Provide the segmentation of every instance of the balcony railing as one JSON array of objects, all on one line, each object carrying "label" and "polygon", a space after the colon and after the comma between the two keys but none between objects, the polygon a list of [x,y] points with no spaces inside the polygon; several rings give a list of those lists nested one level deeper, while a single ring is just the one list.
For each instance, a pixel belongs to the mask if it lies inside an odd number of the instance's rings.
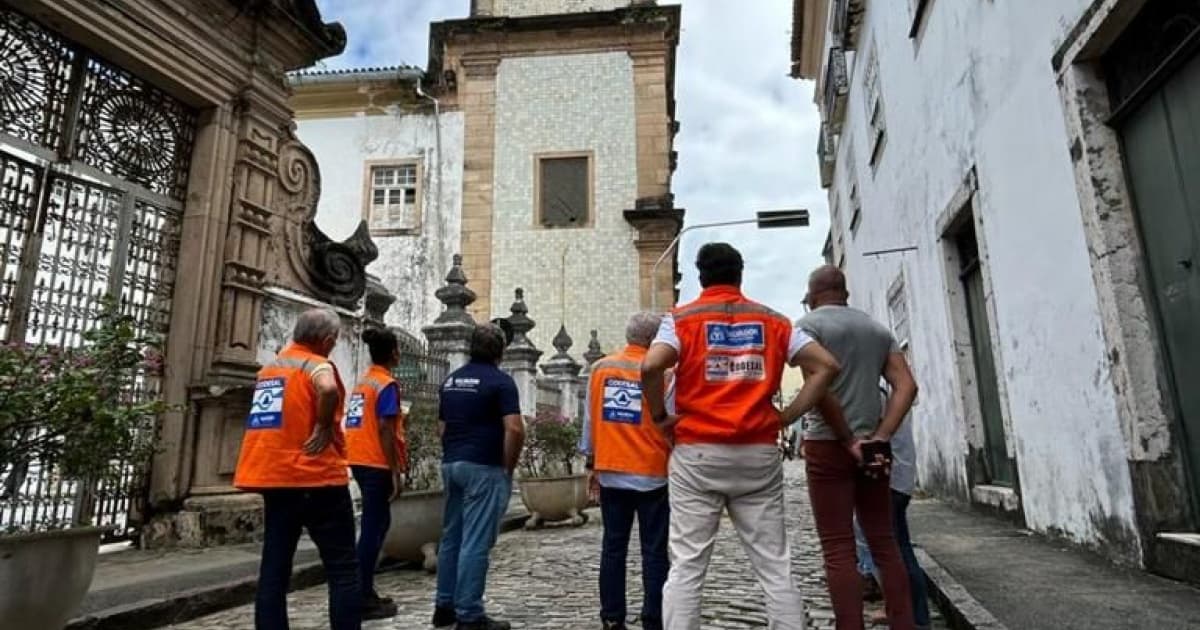
[{"label": "balcony railing", "polygon": [[823,107],[827,124],[831,127],[831,131],[839,130],[845,117],[846,104],[849,90],[849,81],[845,53],[843,49],[839,47],[830,48],[824,83],[824,92]]},{"label": "balcony railing", "polygon": [[820,180],[822,188],[828,189],[832,184],[836,161],[836,142],[835,137],[828,123],[822,122],[817,149],[820,173]]}]

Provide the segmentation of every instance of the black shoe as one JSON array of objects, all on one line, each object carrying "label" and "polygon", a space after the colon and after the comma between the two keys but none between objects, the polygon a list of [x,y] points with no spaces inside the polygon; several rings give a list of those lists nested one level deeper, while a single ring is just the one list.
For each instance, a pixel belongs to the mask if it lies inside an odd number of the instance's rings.
[{"label": "black shoe", "polygon": [[624,621],[603,621],[603,630],[628,630],[626,625]]},{"label": "black shoe", "polygon": [[511,630],[511,623],[504,621],[499,621],[491,619],[490,617],[485,616],[480,619],[472,622],[458,622],[455,630]]},{"label": "black shoe", "polygon": [[863,585],[863,600],[870,603],[875,603],[883,601],[883,595],[880,586],[873,576],[867,575],[862,577]]},{"label": "black shoe", "polygon": [[394,603],[393,599],[389,597],[382,597],[377,593],[373,592],[366,596],[364,601],[364,605],[381,604],[390,605]]},{"label": "black shoe", "polygon": [[369,600],[364,602],[362,609],[362,620],[368,620],[385,619],[395,617],[398,610],[395,604],[389,601],[377,600]]},{"label": "black shoe", "polygon": [[450,607],[436,607],[432,621],[432,625],[439,628],[453,626],[457,624],[457,617],[454,609]]}]

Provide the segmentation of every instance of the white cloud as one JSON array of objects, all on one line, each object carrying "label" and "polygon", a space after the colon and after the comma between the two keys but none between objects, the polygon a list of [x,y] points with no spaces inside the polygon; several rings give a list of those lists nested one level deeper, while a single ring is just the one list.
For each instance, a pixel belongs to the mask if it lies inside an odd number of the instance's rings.
[{"label": "white cloud", "polygon": [[[687,225],[752,217],[757,209],[808,208],[813,216],[811,227],[758,230],[751,226],[697,230],[685,235],[680,251],[681,299],[692,299],[698,292],[693,263],[696,250],[706,241],[723,239],[741,250],[746,260],[745,292],[790,315],[799,316],[807,272],[821,263],[820,252],[828,226],[825,196],[817,181],[816,146],[820,120],[812,99],[812,85],[787,78],[790,56],[791,0],[685,0],[676,81],[677,117],[683,124],[675,146],[681,155],[673,186],[677,204],[688,209]],[[467,16],[468,0],[320,0],[324,19],[342,22],[348,33],[347,52],[323,63],[330,68],[408,64],[424,67],[428,51],[429,22]]]}]

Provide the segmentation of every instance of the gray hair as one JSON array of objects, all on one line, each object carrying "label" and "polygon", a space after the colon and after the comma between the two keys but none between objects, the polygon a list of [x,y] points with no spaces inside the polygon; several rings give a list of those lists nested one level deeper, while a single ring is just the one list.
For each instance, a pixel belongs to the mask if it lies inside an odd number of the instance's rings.
[{"label": "gray hair", "polygon": [[331,337],[336,337],[340,331],[341,323],[339,316],[330,309],[315,308],[305,311],[297,319],[293,332],[293,340],[298,343],[305,344],[314,344],[322,342]]},{"label": "gray hair", "polygon": [[506,345],[506,335],[500,326],[490,323],[476,325],[470,340],[469,354],[472,359],[497,364],[503,356]]},{"label": "gray hair", "polygon": [[647,311],[643,311],[634,314],[628,321],[626,328],[626,339],[629,344],[648,348],[656,336],[663,317],[659,314]]}]

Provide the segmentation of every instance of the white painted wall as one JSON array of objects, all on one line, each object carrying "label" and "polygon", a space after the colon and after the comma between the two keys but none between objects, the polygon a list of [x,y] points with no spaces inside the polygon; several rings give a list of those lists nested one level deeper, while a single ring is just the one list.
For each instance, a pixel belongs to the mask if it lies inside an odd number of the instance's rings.
[{"label": "white painted wall", "polygon": [[499,16],[523,16],[553,14],[581,13],[592,11],[607,11],[630,5],[630,0],[494,0],[493,14]]},{"label": "white painted wall", "polygon": [[[381,256],[367,269],[399,298],[387,313],[386,322],[420,336],[421,327],[432,322],[442,310],[434,295],[450,267],[453,254],[457,253],[460,241],[464,130],[464,117],[459,111],[441,114],[442,155],[439,166],[436,148],[436,117],[431,114],[356,115],[343,117],[299,120],[297,134],[316,156],[322,177],[322,193],[316,218],[318,226],[336,241],[350,236],[363,218],[364,178],[369,160],[419,158],[423,160],[422,230],[420,234],[399,236],[373,236]],[[440,205],[437,197],[439,172],[443,177]]]},{"label": "white painted wall", "polygon": [[[987,253],[994,309],[995,351],[1028,526],[1039,531],[1060,533],[1087,545],[1129,544],[1137,540],[1130,474],[1116,409],[1076,191],[1063,112],[1051,65],[1051,55],[1090,2],[1074,0],[1010,3],[933,0],[922,37],[916,42],[909,37],[909,2],[868,2],[830,201],[840,195],[840,216],[853,301],[887,322],[887,291],[901,271],[907,279],[916,375],[923,388],[914,414],[921,484],[966,498],[967,429],[964,425],[960,389],[975,386],[959,381],[952,338],[947,272],[936,223],[973,165],[977,171],[983,228],[979,236]],[[888,140],[877,172],[867,164],[867,117],[862,83],[865,54],[873,44],[878,46]],[[857,233],[849,232],[847,165],[853,160],[864,210]],[[863,251],[917,245],[916,252],[875,258],[862,256]],[[1125,555],[1139,561],[1135,543]]]},{"label": "white painted wall", "polygon": [[[548,356],[554,353],[550,343],[565,315],[565,325],[576,343],[570,352],[579,357],[586,349],[589,330],[598,329],[600,342],[608,352],[624,344],[624,322],[639,306],[638,256],[634,245],[636,230],[623,218],[623,211],[634,207],[636,192],[636,141],[632,61],[626,52],[601,53],[503,59],[498,69],[496,103],[496,138],[492,278],[492,314],[508,314],[515,288],[525,288],[530,315],[538,324],[529,337]],[[534,156],[544,152],[593,151],[595,221],[590,228],[546,229],[535,224],[534,195]],[[564,251],[566,255],[565,292],[562,277]]]}]

